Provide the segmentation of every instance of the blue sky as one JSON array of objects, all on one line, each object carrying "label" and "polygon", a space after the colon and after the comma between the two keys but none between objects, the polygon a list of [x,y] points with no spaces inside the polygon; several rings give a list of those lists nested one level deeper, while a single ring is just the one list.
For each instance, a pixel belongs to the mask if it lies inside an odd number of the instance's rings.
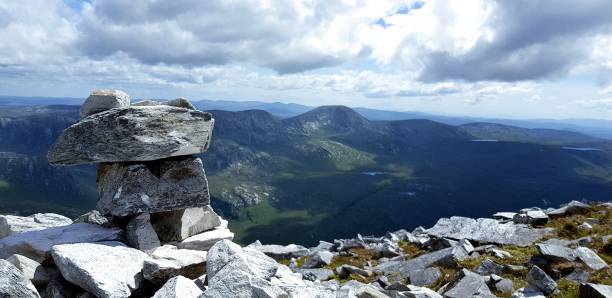
[{"label": "blue sky", "polygon": [[134,98],[171,98],[251,100],[293,102],[308,105],[339,104],[393,110],[412,110],[444,114],[520,118],[612,118],[612,2],[607,0],[565,1],[516,0],[510,1],[478,0],[451,1],[325,0],[276,1],[270,0],[211,1],[187,0],[163,1],[122,1],[33,0],[29,1],[0,1],[0,38],[5,42],[0,45],[0,95],[84,97],[94,88],[115,88],[125,90]]}]

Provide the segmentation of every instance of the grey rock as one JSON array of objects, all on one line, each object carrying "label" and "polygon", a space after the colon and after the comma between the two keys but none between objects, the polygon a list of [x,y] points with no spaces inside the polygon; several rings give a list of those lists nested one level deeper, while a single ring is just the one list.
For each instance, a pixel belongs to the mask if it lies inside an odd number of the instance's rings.
[{"label": "grey rock", "polygon": [[0,259],[0,297],[13,298],[25,298],[34,297],[41,298],[34,286],[28,278],[24,277],[21,271],[8,261]]},{"label": "grey rock", "polygon": [[467,259],[469,256],[463,247],[459,246],[455,246],[419,256],[419,257],[405,261],[403,259],[393,260],[381,263],[375,267],[375,270],[388,274],[398,274],[403,278],[408,278],[411,272],[416,270],[423,269],[433,266],[454,267],[456,266],[458,261]]},{"label": "grey rock", "polygon": [[155,213],[151,214],[151,221],[156,232],[160,239],[165,242],[176,241],[180,241],[205,231],[213,229],[221,225],[221,219],[213,210],[209,205],[203,207],[189,208],[165,212]]},{"label": "grey rock", "polygon": [[203,251],[199,251],[179,249],[171,245],[165,245],[155,249],[150,252],[150,257],[144,261],[144,266],[142,271],[145,279],[157,284],[169,279],[180,275],[189,278],[194,279],[203,275],[206,273],[206,265],[205,265],[207,253]]},{"label": "grey rock", "polygon": [[242,252],[242,248],[238,245],[234,243],[229,240],[222,240],[214,244],[208,252],[207,257],[207,273],[209,277],[211,277],[228,263],[233,256]]},{"label": "grey rock", "polygon": [[442,296],[434,291],[430,289],[424,287],[420,287],[411,285],[408,285],[409,290],[402,293],[405,297],[412,298],[442,298]]},{"label": "grey rock", "polygon": [[581,223],[583,224],[578,225],[578,229],[587,230],[591,230],[593,229],[592,225],[586,222]]},{"label": "grey rock", "polygon": [[315,281],[316,280],[325,281],[330,279],[334,276],[334,272],[332,270],[323,268],[301,269],[300,268],[293,270],[297,273],[303,274],[302,275],[305,280]]},{"label": "grey rock", "polygon": [[0,215],[0,238],[2,238],[19,233],[45,229],[50,227],[63,226],[72,224],[72,220],[64,216],[52,213],[38,213],[26,217],[10,215]]},{"label": "grey rock", "polygon": [[43,230],[24,232],[0,239],[0,258],[7,258],[14,254],[22,255],[41,263],[47,259],[52,246],[61,244],[80,243],[89,243],[119,240],[121,231],[117,229],[108,229],[97,225],[82,223],[78,223],[70,225],[48,228]]},{"label": "grey rock", "polygon": [[303,268],[317,268],[322,266],[329,265],[332,263],[334,256],[332,252],[326,251],[322,250],[324,251],[317,251],[312,254],[306,259],[304,263]]},{"label": "grey rock", "polygon": [[230,297],[241,298],[262,297],[285,298],[289,296],[286,293],[277,287],[271,284],[264,279],[250,276],[248,273],[240,270],[233,270],[224,267],[217,273],[219,274],[209,280],[209,288],[199,297],[204,298],[211,298]]},{"label": "grey rock", "polygon": [[85,100],[80,109],[79,114],[82,119],[90,115],[98,113],[115,108],[124,108],[130,106],[130,97],[125,92],[118,90],[102,89],[98,89],[93,91],[87,99]]},{"label": "grey rock", "polygon": [[234,235],[230,230],[222,225],[218,228],[195,235],[188,238],[176,244],[179,248],[186,249],[198,250],[207,251],[216,243],[222,240],[232,240]]},{"label": "grey rock", "polygon": [[555,246],[559,246],[566,247],[571,245],[572,243],[572,241],[564,239],[552,238],[550,239],[545,240],[547,241],[542,242],[542,244]]},{"label": "grey rock", "polygon": [[42,296],[46,298],[68,298],[77,297],[83,290],[77,286],[67,281],[59,274],[49,282],[44,291]]},{"label": "grey rock", "polygon": [[509,293],[513,291],[514,287],[513,282],[509,279],[504,278],[500,280],[496,282],[495,282],[494,286],[496,290],[497,291],[501,293]]},{"label": "grey rock", "polygon": [[22,272],[23,276],[32,282],[35,286],[40,287],[44,287],[51,280],[54,275],[51,269],[43,267],[40,263],[33,260],[24,256],[19,255],[15,254],[6,259],[9,262]]},{"label": "grey rock", "polygon": [[131,104],[131,106],[157,106],[162,105],[162,102],[157,101],[153,100],[142,100]]},{"label": "grey rock", "polygon": [[435,267],[429,267],[431,268],[420,269],[409,272],[410,279],[410,283],[413,285],[422,287],[425,286],[431,286],[435,284],[439,279],[443,275],[439,268]]},{"label": "grey rock", "polygon": [[79,243],[54,246],[51,253],[56,264],[64,278],[99,297],[109,298],[130,296],[132,292],[140,287],[143,281],[142,272],[144,260],[148,257],[144,252],[124,246],[117,242],[114,246],[97,244]]},{"label": "grey rock", "polygon": [[165,283],[163,287],[158,290],[152,298],[190,298],[197,297],[202,294],[202,290],[192,281],[182,276],[178,276],[170,279]]},{"label": "grey rock", "polygon": [[[275,275],[280,265],[273,259],[258,251],[250,248],[242,248],[228,240],[223,240],[216,243],[210,250],[207,256],[207,273],[210,280],[216,277],[217,273],[224,269],[247,272],[250,276],[268,280]],[[287,269],[291,274],[291,269]]]},{"label": "grey rock", "polygon": [[257,250],[278,261],[293,258],[297,258],[305,256],[311,252],[303,246],[294,244],[290,244],[285,246],[279,245],[263,245],[258,242],[256,242],[248,246]]},{"label": "grey rock", "polygon": [[483,275],[487,275],[496,274],[498,275],[502,273],[504,269],[504,266],[496,263],[490,259],[486,258],[474,271],[478,274]]},{"label": "grey rock", "polygon": [[474,241],[508,245],[527,246],[552,232],[552,229],[537,229],[511,223],[507,223],[503,224],[493,219],[480,218],[476,220],[464,217],[452,217],[450,218],[443,218],[438,221],[435,226],[426,231],[428,234],[438,237],[446,237],[454,239],[466,239]]},{"label": "grey rock", "polygon": [[577,201],[572,201],[566,205],[552,211],[548,212],[547,213],[548,216],[552,218],[556,218],[569,215],[580,214],[590,209],[590,206],[584,203]]},{"label": "grey rock", "polygon": [[193,156],[187,156],[140,163],[122,163],[100,164],[98,170],[97,186],[99,199],[96,207],[102,214],[122,217],[147,212],[151,213],[181,209],[192,207],[200,207],[207,206],[210,200],[207,180],[204,172],[201,159]]},{"label": "grey rock", "polygon": [[190,101],[184,98],[179,98],[171,100],[162,103],[165,105],[182,108],[185,108],[191,110],[197,110]]},{"label": "grey rock", "polygon": [[532,287],[528,287],[526,288],[521,288],[514,293],[512,294],[511,298],[546,298],[546,296],[542,292],[537,289],[531,288]]},{"label": "grey rock", "polygon": [[369,277],[373,275],[373,272],[369,270],[363,269],[360,268],[355,266],[345,264],[336,268],[336,274],[341,278],[345,278],[349,276],[351,274],[355,274],[360,275],[364,277]]},{"label": "grey rock", "polygon": [[574,251],[580,260],[581,260],[590,268],[594,270],[599,270],[607,267],[609,265],[592,250],[588,248],[584,247],[579,247]]},{"label": "grey rock", "polygon": [[549,260],[556,262],[568,262],[575,261],[576,257],[573,250],[566,247],[556,245],[542,244],[537,244],[537,248],[540,254]]},{"label": "grey rock", "polygon": [[126,238],[128,245],[143,251],[153,249],[160,246],[160,241],[150,221],[150,215],[147,213],[143,213],[132,218],[127,225],[125,229],[126,233]]},{"label": "grey rock", "polygon": [[97,210],[92,210],[78,217],[74,222],[77,223],[84,223],[95,224],[106,227],[110,226],[109,220],[104,216]]},{"label": "grey rock", "polygon": [[519,213],[514,216],[513,218],[513,222],[515,223],[522,224],[543,225],[547,223],[549,219],[549,217],[541,210],[528,210],[523,213]]},{"label": "grey rock", "polygon": [[529,272],[527,276],[527,280],[528,284],[535,288],[539,289],[539,290],[548,295],[552,293],[556,290],[557,286],[556,282],[541,269],[537,266],[533,266]]},{"label": "grey rock", "polygon": [[464,269],[462,271],[463,277],[449,290],[444,293],[444,297],[452,298],[475,297],[482,297],[493,298],[495,297],[491,292],[486,283],[484,277],[474,273],[468,271]]},{"label": "grey rock", "polygon": [[612,286],[608,285],[588,283],[580,285],[580,298],[608,298],[612,297]]},{"label": "grey rock", "polygon": [[513,220],[514,216],[518,213],[514,212],[498,212],[494,214],[493,215],[493,216],[495,219],[509,221],[509,220]]},{"label": "grey rock", "polygon": [[205,152],[208,148],[214,123],[211,114],[203,112],[168,106],[140,106],[127,108],[113,109],[92,115],[71,126],[66,129],[51,148],[48,154],[49,163],[60,165],[73,165],[86,163],[148,161],[161,159],[169,157],[195,154]]},{"label": "grey rock", "polygon": [[575,282],[584,283],[589,281],[591,275],[588,271],[584,270],[578,268],[566,276],[564,278],[568,280],[577,281]]}]

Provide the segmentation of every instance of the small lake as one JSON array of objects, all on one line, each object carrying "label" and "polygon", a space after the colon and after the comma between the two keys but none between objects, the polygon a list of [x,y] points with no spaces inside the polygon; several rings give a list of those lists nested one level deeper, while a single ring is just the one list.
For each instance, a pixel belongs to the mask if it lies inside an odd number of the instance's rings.
[{"label": "small lake", "polygon": [[562,149],[566,150],[583,151],[602,151],[601,149],[589,147],[570,147],[564,146],[566,147],[562,147]]},{"label": "small lake", "polygon": [[498,140],[492,139],[475,139],[477,140],[472,140],[472,142],[499,142]]}]

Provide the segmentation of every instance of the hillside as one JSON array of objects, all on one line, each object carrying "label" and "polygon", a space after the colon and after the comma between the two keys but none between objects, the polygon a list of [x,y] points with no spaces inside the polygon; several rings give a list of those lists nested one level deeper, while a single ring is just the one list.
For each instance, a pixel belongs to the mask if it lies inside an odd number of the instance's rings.
[{"label": "hillside", "polygon": [[[437,218],[450,215],[483,216],[499,209],[514,209],[535,205],[554,205],[576,198],[591,200],[606,200],[612,191],[612,155],[607,142],[596,139],[589,141],[588,146],[602,148],[598,151],[567,150],[565,146],[574,146],[586,137],[570,133],[544,130],[526,134],[508,134],[518,128],[495,126],[496,130],[486,130],[488,138],[497,138],[500,142],[472,142],[480,138],[462,126],[453,126],[427,120],[370,121],[347,107],[332,106],[318,108],[295,117],[279,118],[259,109],[237,112],[211,110],[216,120],[214,135],[209,151],[202,156],[209,179],[213,206],[228,218],[239,242],[246,243],[259,239],[265,242],[314,244],[320,239],[332,239],[362,233],[380,234],[400,227],[407,228],[433,224]],[[38,211],[55,211],[75,216],[94,205],[93,182],[96,173],[92,166],[69,168],[48,167],[46,172],[30,171],[24,158],[0,169],[2,182],[0,212],[30,213],[34,205]],[[31,159],[42,154],[61,130],[75,120],[76,107],[47,107],[43,108],[16,108],[2,113],[0,120],[0,135],[9,142],[1,142],[0,151],[22,154]],[[27,181],[20,179],[28,175],[34,178]]]}]

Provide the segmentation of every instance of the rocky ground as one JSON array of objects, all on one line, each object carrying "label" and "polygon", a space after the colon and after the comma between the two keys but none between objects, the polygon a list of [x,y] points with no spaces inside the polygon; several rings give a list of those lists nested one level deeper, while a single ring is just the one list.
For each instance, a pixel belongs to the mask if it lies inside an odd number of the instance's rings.
[{"label": "rocky ground", "polygon": [[[126,224],[107,220],[97,212],[91,212],[74,221],[57,214],[38,214],[28,217],[0,216],[0,297],[283,297],[612,297],[612,270],[608,265],[612,260],[612,203],[586,204],[574,201],[557,209],[528,208],[515,212],[499,212],[490,219],[472,219],[461,217],[442,218],[434,227],[390,232],[380,237],[358,235],[352,239],[339,239],[309,248],[298,245],[278,246],[256,242],[244,247],[234,244],[224,225],[198,235],[199,239],[153,242],[147,240],[146,218]],[[136,244],[128,235],[138,235]]]}]

